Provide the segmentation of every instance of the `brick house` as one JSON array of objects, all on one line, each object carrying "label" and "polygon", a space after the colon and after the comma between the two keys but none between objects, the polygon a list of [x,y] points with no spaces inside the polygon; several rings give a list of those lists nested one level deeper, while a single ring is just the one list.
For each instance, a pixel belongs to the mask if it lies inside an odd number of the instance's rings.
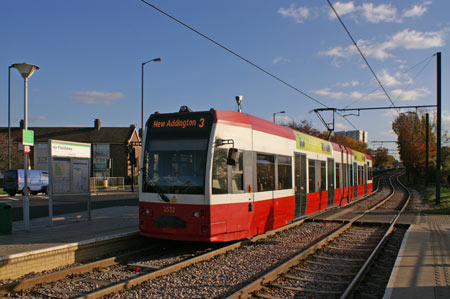
[{"label": "brick house", "polygon": [[[34,131],[34,145],[31,149],[30,158],[30,164],[32,169],[38,169],[47,170],[48,166],[48,140],[50,139],[79,142],[87,143],[91,143],[91,176],[98,177],[126,177],[131,175],[131,168],[128,161],[128,147],[132,145],[135,149],[138,166],[139,164],[141,149],[139,136],[135,126],[125,127],[101,127],[101,120],[95,119],[93,127],[29,127],[28,129]],[[22,139],[21,128],[16,127],[11,129],[11,153],[12,169],[23,169],[24,164],[23,157],[24,157],[23,150],[18,149]],[[0,170],[4,171],[8,169],[7,153],[8,127],[0,129]]]}]

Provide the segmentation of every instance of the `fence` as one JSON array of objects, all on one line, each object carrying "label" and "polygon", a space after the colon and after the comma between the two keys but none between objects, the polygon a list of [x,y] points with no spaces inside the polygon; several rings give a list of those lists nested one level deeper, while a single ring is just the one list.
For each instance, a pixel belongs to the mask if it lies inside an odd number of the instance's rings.
[{"label": "fence", "polygon": [[122,177],[91,177],[90,180],[91,192],[111,191],[114,190],[124,190],[124,178]]}]

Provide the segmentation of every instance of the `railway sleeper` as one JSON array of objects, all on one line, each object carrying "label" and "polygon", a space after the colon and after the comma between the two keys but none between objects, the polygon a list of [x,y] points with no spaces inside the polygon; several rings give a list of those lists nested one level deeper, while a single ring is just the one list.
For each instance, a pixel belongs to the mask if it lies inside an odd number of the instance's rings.
[{"label": "railway sleeper", "polygon": [[108,286],[113,284],[113,283],[109,281],[101,280],[90,278],[85,278],[81,280],[78,280],[85,283],[90,283],[97,286],[104,286],[102,287]]},{"label": "railway sleeper", "polygon": [[256,293],[252,295],[252,297],[256,296],[256,297],[268,299],[282,299],[279,297],[277,297],[262,293]]},{"label": "railway sleeper", "polygon": [[308,273],[319,274],[327,276],[327,275],[334,276],[348,276],[353,277],[356,275],[346,272],[333,272],[315,271],[303,268],[298,267],[294,267],[295,270],[304,272]]},{"label": "railway sleeper", "polygon": [[144,264],[140,263],[133,263],[127,265],[128,269],[138,271],[152,272],[161,269],[161,267],[157,266]]},{"label": "railway sleeper", "polygon": [[372,244],[368,244],[358,243],[341,243],[337,244],[330,244],[330,246],[342,245],[348,247],[358,247],[362,249],[370,249],[375,247],[376,245],[376,243]]},{"label": "railway sleeper", "polygon": [[289,274],[283,274],[282,276],[287,279],[297,280],[302,281],[318,283],[338,284],[342,284],[347,285],[352,281],[349,280],[335,281],[319,280],[317,279],[303,278]]},{"label": "railway sleeper", "polygon": [[362,298],[377,299],[380,297],[378,296],[377,296],[367,293],[360,293],[360,294]]},{"label": "railway sleeper", "polygon": [[370,252],[373,250],[371,249],[365,249],[349,248],[344,248],[340,247],[328,246],[327,249],[338,250],[347,251],[351,251],[366,252]]},{"label": "railway sleeper", "polygon": [[353,258],[348,258],[332,257],[317,255],[316,254],[315,258],[331,260],[343,261],[354,262],[365,262],[365,259]]},{"label": "railway sleeper", "polygon": [[357,264],[353,265],[346,265],[335,263],[328,263],[318,262],[307,260],[305,262],[310,264],[324,266],[335,266],[342,267],[355,268],[359,268],[362,266]]},{"label": "railway sleeper", "polygon": [[309,289],[298,287],[292,287],[276,284],[270,284],[269,286],[276,288],[278,288],[290,290],[300,292],[313,293],[320,294],[339,295],[343,293],[339,291],[329,291],[321,290]]}]

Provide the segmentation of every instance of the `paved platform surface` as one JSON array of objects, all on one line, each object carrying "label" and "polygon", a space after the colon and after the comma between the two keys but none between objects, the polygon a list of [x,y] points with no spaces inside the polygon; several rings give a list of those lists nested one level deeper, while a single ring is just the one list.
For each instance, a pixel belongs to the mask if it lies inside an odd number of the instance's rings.
[{"label": "paved platform surface", "polygon": [[450,298],[450,215],[424,215],[416,217],[409,229],[406,234],[400,250],[389,282],[384,297],[386,299],[437,298]]},{"label": "paved platform surface", "polygon": [[138,206],[122,206],[91,210],[91,220],[88,220],[88,216],[86,211],[68,214],[54,218],[52,224],[48,217],[43,218],[31,219],[30,224],[30,230],[25,230],[23,221],[13,222],[13,233],[9,235],[0,235],[0,258],[26,253],[73,243],[105,238],[115,235],[121,235],[138,231]]},{"label": "paved platform surface", "polygon": [[[408,215],[408,222],[412,224],[406,235],[401,248],[388,285],[386,289],[385,298],[395,299],[410,298],[450,298],[450,215]],[[138,206],[120,206],[93,210],[91,216],[92,220],[88,221],[86,212],[67,214],[54,220],[51,225],[48,217],[32,219],[30,230],[26,231],[22,222],[13,222],[13,233],[9,235],[0,235],[0,258],[4,257],[24,254],[38,250],[50,248],[77,242],[84,242],[89,240],[107,238],[113,235],[121,235],[138,231]]]}]

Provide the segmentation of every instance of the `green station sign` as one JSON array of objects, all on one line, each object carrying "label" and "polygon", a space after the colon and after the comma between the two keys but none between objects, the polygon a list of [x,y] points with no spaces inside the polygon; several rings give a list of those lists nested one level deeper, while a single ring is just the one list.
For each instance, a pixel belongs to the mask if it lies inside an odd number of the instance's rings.
[{"label": "green station sign", "polygon": [[32,130],[22,130],[22,143],[23,145],[34,146],[34,131]]}]

